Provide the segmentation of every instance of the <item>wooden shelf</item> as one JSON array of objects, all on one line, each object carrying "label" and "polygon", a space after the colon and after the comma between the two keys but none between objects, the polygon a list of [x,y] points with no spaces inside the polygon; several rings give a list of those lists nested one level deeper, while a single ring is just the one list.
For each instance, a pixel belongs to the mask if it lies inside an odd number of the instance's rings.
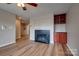
[{"label": "wooden shelf", "polygon": [[66,14],[61,14],[57,15],[54,15],[54,24],[65,24],[66,22]]}]

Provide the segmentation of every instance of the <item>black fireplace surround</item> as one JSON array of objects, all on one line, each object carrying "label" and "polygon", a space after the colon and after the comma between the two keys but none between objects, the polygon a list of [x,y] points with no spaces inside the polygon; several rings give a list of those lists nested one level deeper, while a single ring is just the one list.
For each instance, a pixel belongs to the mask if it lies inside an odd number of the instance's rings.
[{"label": "black fireplace surround", "polygon": [[48,45],[50,42],[50,30],[35,30],[35,42],[47,43]]}]

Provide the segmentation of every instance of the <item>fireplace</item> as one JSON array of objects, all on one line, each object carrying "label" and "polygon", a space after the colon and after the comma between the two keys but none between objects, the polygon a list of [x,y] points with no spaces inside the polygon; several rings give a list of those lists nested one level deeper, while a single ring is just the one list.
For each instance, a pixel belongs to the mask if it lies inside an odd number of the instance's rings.
[{"label": "fireplace", "polygon": [[35,30],[35,42],[47,43],[48,45],[50,42],[50,30]]}]

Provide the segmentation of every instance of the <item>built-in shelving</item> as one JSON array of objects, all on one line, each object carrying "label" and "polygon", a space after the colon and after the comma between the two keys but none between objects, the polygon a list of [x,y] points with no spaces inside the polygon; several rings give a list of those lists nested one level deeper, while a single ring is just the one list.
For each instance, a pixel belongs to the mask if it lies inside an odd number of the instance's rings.
[{"label": "built-in shelving", "polygon": [[67,42],[67,38],[66,25],[66,14],[56,14],[58,15],[54,15],[54,41],[58,43],[62,43],[66,44]]}]

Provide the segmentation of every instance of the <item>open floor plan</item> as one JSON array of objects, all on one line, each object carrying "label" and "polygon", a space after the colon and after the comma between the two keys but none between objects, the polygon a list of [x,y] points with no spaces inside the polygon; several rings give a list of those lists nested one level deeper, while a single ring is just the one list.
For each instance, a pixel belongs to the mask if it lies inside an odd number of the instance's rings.
[{"label": "open floor plan", "polygon": [[79,25],[78,27],[79,23],[79,4],[77,3],[0,3],[0,56],[78,56],[79,54]]}]

